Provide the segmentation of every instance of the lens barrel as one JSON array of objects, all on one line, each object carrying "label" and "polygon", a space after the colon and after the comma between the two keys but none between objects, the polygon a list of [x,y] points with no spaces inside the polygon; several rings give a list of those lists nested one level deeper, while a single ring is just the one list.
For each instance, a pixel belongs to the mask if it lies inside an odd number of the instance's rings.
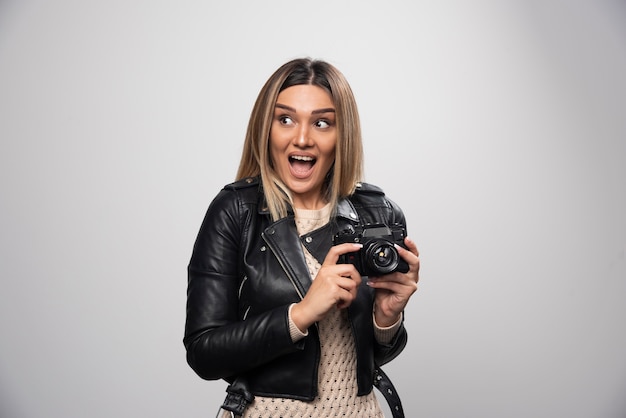
[{"label": "lens barrel", "polygon": [[381,275],[391,273],[397,268],[399,255],[393,244],[385,240],[375,240],[370,242],[365,250],[365,262],[371,271]]}]

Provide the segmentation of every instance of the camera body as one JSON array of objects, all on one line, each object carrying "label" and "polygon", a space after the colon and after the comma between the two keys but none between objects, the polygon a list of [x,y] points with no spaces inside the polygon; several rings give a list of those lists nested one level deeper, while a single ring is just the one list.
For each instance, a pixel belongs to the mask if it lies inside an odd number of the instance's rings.
[{"label": "camera body", "polygon": [[343,254],[339,257],[338,264],[353,264],[362,276],[380,276],[397,271],[404,273],[408,272],[410,266],[400,257],[394,243],[406,249],[404,242],[406,235],[406,228],[399,224],[390,225],[382,224],[368,224],[337,233],[333,238],[333,245],[345,243],[360,243],[364,246],[357,252]]}]

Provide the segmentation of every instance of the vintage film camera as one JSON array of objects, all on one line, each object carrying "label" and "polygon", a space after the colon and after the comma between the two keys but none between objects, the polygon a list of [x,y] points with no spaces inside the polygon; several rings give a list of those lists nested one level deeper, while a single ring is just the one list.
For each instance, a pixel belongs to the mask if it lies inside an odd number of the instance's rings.
[{"label": "vintage film camera", "polygon": [[396,271],[404,273],[408,272],[409,266],[399,255],[394,243],[406,248],[404,241],[406,230],[402,225],[397,224],[389,226],[384,224],[368,224],[349,230],[345,230],[336,234],[333,238],[333,244],[350,243],[361,243],[363,246],[360,251],[341,255],[337,264],[354,264],[362,276],[380,276]]}]

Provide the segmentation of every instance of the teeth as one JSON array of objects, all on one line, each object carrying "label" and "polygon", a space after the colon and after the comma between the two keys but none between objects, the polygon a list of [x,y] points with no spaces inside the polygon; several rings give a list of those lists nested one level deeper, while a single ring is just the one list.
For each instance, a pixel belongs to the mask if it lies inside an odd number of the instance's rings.
[{"label": "teeth", "polygon": [[307,161],[309,162],[314,160],[314,158],[307,156],[291,156],[292,159],[303,161]]}]

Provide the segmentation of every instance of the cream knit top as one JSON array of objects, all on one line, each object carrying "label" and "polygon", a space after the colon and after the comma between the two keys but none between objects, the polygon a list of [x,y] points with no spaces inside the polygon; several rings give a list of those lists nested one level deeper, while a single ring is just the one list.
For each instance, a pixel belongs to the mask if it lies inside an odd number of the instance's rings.
[{"label": "cream knit top", "polygon": [[[334,309],[318,325],[321,349],[321,355],[318,373],[318,396],[311,402],[290,399],[258,397],[246,408],[243,418],[294,418],[298,417],[323,418],[341,417],[346,418],[384,418],[374,391],[365,396],[357,396],[356,360],[355,345],[346,310]],[[295,219],[299,235],[304,235],[329,223],[330,205],[318,210],[295,209]],[[399,327],[400,322],[392,327],[382,329],[375,326],[376,338],[380,341],[389,342]],[[313,280],[322,265],[303,247],[308,269]],[[306,336],[290,321],[292,338],[294,342]],[[223,413],[222,417],[231,416]]]}]

